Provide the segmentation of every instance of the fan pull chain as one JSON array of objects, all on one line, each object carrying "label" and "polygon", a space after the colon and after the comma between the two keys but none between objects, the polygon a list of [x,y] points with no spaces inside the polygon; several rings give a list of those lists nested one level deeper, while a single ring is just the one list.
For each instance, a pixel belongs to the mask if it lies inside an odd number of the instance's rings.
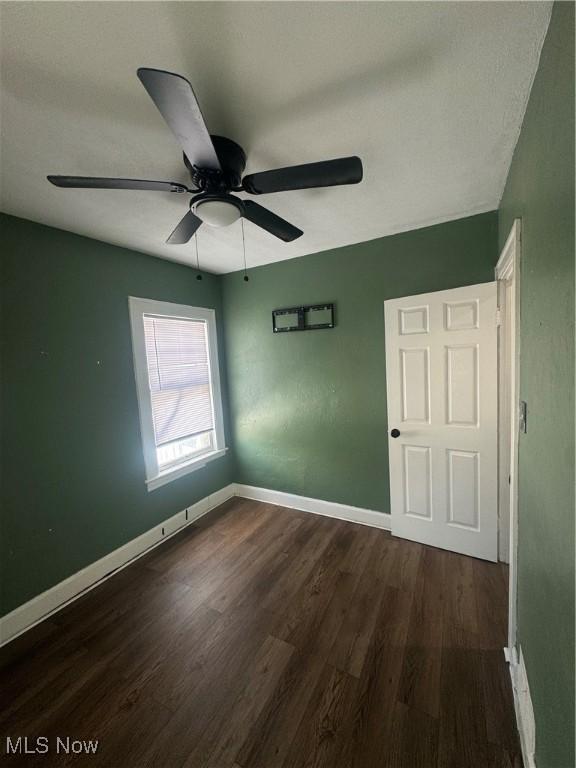
[{"label": "fan pull chain", "polygon": [[245,240],[244,223],[244,219],[242,216],[241,221],[242,236],[243,250],[243,259],[244,275],[243,279],[246,283],[250,280],[247,274],[246,261],[246,251]]},{"label": "fan pull chain", "polygon": [[[197,270],[200,271],[199,261],[198,240],[197,235],[197,231],[194,235],[195,244],[196,256]],[[201,274],[197,274],[196,278],[197,280],[201,280],[203,279]]]}]

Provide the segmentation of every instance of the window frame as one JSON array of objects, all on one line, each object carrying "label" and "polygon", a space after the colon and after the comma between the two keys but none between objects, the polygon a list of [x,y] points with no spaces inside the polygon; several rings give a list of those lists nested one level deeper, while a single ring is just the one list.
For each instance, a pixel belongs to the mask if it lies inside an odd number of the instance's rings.
[{"label": "window frame", "polygon": [[[214,309],[184,305],[129,296],[128,298],[132,343],[134,369],[139,415],[141,439],[144,458],[147,490],[151,491],[169,482],[205,466],[209,462],[226,454],[219,366],[216,320],[216,314]],[[153,315],[191,320],[202,321],[206,323],[208,346],[208,363],[214,422],[215,444],[211,450],[201,455],[196,455],[180,464],[167,467],[163,470],[159,469],[157,458],[150,391],[143,319],[144,315]]]}]

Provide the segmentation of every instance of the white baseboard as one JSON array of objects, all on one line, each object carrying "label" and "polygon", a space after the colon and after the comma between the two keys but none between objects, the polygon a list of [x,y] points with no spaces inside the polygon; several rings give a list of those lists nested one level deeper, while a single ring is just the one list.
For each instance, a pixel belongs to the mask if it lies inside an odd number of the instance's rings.
[{"label": "white baseboard", "polygon": [[22,605],[0,619],[0,647],[18,636],[93,588],[155,547],[230,498],[236,495],[235,484],[230,484],[190,506],[61,582]]},{"label": "white baseboard", "polygon": [[535,755],[535,740],[536,734],[534,714],[530,692],[527,673],[521,649],[517,652],[516,648],[504,648],[505,658],[509,664],[518,732],[520,737],[524,768],[536,768]]},{"label": "white baseboard", "polygon": [[390,530],[389,515],[371,510],[292,494],[233,483],[223,488],[173,516],[22,605],[0,619],[0,647],[6,644],[96,586],[208,512],[234,496],[247,498],[383,529]]},{"label": "white baseboard", "polygon": [[358,507],[272,490],[241,484],[236,484],[236,495],[242,497],[321,515],[379,528],[390,531],[390,516],[384,513]]}]

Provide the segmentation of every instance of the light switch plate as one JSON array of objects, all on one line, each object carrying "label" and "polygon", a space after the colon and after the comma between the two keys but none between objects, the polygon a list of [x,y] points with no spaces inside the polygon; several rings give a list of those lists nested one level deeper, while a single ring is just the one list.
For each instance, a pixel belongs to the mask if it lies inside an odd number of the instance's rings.
[{"label": "light switch plate", "polygon": [[527,433],[527,405],[526,401],[520,401],[519,406],[519,433]]}]

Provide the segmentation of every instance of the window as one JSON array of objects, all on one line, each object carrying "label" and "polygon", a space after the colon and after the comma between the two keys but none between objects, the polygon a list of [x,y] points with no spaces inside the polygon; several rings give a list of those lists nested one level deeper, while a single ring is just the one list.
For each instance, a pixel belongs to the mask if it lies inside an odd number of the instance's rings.
[{"label": "window", "polygon": [[214,310],[129,297],[129,301],[136,383],[148,490],[152,490],[177,477],[204,466],[209,461],[225,454],[218,363],[215,317]]}]

